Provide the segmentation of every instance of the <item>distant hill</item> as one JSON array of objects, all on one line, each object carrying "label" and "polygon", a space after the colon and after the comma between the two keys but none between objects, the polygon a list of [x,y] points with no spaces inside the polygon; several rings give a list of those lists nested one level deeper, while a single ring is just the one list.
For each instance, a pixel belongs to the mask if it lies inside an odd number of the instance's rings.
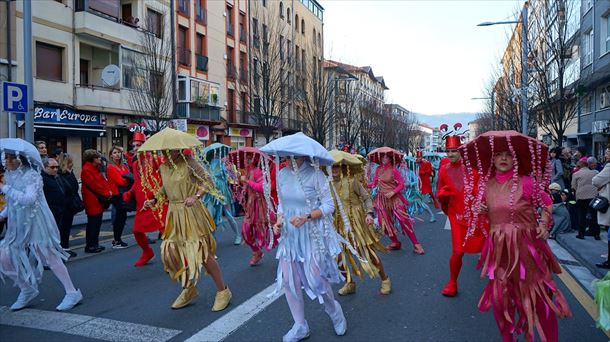
[{"label": "distant hill", "polygon": [[445,123],[451,126],[459,121],[466,128],[469,122],[475,120],[477,113],[450,113],[438,115],[427,115],[415,113],[420,123],[424,123],[433,128],[437,128],[441,125]]}]

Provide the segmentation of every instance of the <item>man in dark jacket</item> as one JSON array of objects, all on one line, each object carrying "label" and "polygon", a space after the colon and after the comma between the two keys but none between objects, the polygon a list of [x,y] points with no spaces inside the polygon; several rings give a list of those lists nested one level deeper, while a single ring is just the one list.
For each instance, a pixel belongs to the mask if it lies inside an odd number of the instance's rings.
[{"label": "man in dark jacket", "polygon": [[60,177],[58,177],[58,162],[52,158],[48,158],[44,160],[44,169],[42,173],[43,185],[43,189],[45,196],[47,202],[57,224],[59,226],[63,215],[67,207],[68,203],[66,196],[66,189],[64,184]]}]

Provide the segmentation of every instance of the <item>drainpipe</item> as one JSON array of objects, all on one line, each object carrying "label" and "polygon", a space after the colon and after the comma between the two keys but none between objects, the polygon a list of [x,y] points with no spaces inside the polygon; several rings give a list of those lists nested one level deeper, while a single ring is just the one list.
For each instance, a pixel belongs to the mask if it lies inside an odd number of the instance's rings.
[{"label": "drainpipe", "polygon": [[170,0],[170,13],[171,29],[170,31],[171,51],[172,54],[171,59],[172,68],[171,72],[172,82],[172,112],[171,117],[176,119],[177,101],[177,83],[176,74],[177,70],[176,65],[176,59],[175,26],[175,0]]},{"label": "drainpipe", "polygon": [[[7,54],[8,68],[7,66],[8,74],[8,81],[11,82],[12,80],[12,50],[11,43],[12,45],[11,36],[11,9],[10,0],[5,0],[6,6],[6,12],[7,18],[6,17],[7,26],[6,34],[7,42]],[[10,138],[16,138],[16,130],[14,117],[13,113],[8,112],[8,134]]]}]

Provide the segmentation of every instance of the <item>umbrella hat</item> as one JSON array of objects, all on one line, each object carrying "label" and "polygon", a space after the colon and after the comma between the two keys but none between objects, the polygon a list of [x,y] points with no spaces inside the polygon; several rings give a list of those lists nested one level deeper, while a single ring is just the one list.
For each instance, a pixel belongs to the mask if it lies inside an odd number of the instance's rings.
[{"label": "umbrella hat", "polygon": [[139,152],[141,152],[171,150],[181,150],[201,146],[202,144],[198,139],[191,135],[171,128],[166,128],[152,136],[140,147]]},{"label": "umbrella hat", "polygon": [[519,175],[529,175],[536,172],[544,173],[549,154],[548,146],[530,137],[524,135],[515,131],[490,131],[480,135],[475,139],[464,145],[459,148],[460,153],[463,159],[468,162],[482,174],[487,174],[490,168],[493,164],[493,158],[495,153],[506,151],[510,151],[509,143],[513,150],[518,166]]},{"label": "umbrella hat", "polygon": [[335,161],[335,165],[339,164],[340,165],[358,166],[363,165],[363,162],[354,155],[348,153],[343,151],[337,150],[336,149],[329,152],[334,159]]},{"label": "umbrella hat", "polygon": [[320,165],[328,166],[334,164],[335,160],[323,146],[313,139],[300,132],[298,133],[280,138],[273,141],[262,147],[261,151],[265,153],[281,157],[298,156],[318,158]]},{"label": "umbrella hat", "polygon": [[0,152],[9,153],[17,155],[21,155],[25,157],[29,160],[31,164],[35,165],[43,169],[43,163],[39,153],[35,146],[28,142],[22,139],[16,138],[5,138],[0,140]]},{"label": "umbrella hat", "polygon": [[396,150],[389,147],[381,147],[371,151],[368,155],[369,161],[381,165],[381,160],[384,155],[388,155],[395,165],[396,164],[401,163],[403,158],[403,154]]},{"label": "umbrella hat", "polygon": [[269,156],[264,155],[258,148],[252,147],[244,147],[234,151],[229,152],[229,158],[233,164],[237,165],[238,168],[242,169],[247,168],[245,164],[247,155],[252,155],[254,160],[254,164],[258,166],[261,155],[265,156],[265,158],[269,163],[270,159]]},{"label": "umbrella hat", "polygon": [[203,152],[207,160],[211,158],[215,155],[219,158],[223,158],[228,155],[232,148],[229,146],[224,144],[218,143],[213,143],[205,148]]}]

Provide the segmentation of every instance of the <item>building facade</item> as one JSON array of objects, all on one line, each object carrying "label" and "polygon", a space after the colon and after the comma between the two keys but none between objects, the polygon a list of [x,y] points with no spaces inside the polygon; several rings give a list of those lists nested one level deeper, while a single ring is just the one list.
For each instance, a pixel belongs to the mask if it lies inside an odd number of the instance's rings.
[{"label": "building facade", "polygon": [[579,95],[578,118],[578,145],[586,146],[591,155],[598,157],[603,156],[605,147],[610,143],[610,2],[606,1],[582,0],[580,28],[581,35],[580,52],[582,58],[578,91]]},{"label": "building facade", "polygon": [[[130,128],[141,123],[141,115],[132,109],[131,96],[137,84],[142,84],[144,77],[135,70],[133,57],[142,51],[143,36],[169,37],[169,27],[169,1],[147,1],[57,0],[57,1],[32,1],[33,66],[34,119],[35,139],[46,141],[49,153],[58,148],[74,156],[76,170],[80,168],[82,151],[91,148],[106,152],[114,145],[126,146],[131,135]],[[17,65],[12,79],[24,84],[23,2],[15,2],[15,58]],[[21,115],[13,122],[8,122],[8,126],[15,127],[17,136],[23,136],[22,126],[25,118]],[[167,70],[167,74],[157,76],[156,80],[170,77],[171,70]]]}]

